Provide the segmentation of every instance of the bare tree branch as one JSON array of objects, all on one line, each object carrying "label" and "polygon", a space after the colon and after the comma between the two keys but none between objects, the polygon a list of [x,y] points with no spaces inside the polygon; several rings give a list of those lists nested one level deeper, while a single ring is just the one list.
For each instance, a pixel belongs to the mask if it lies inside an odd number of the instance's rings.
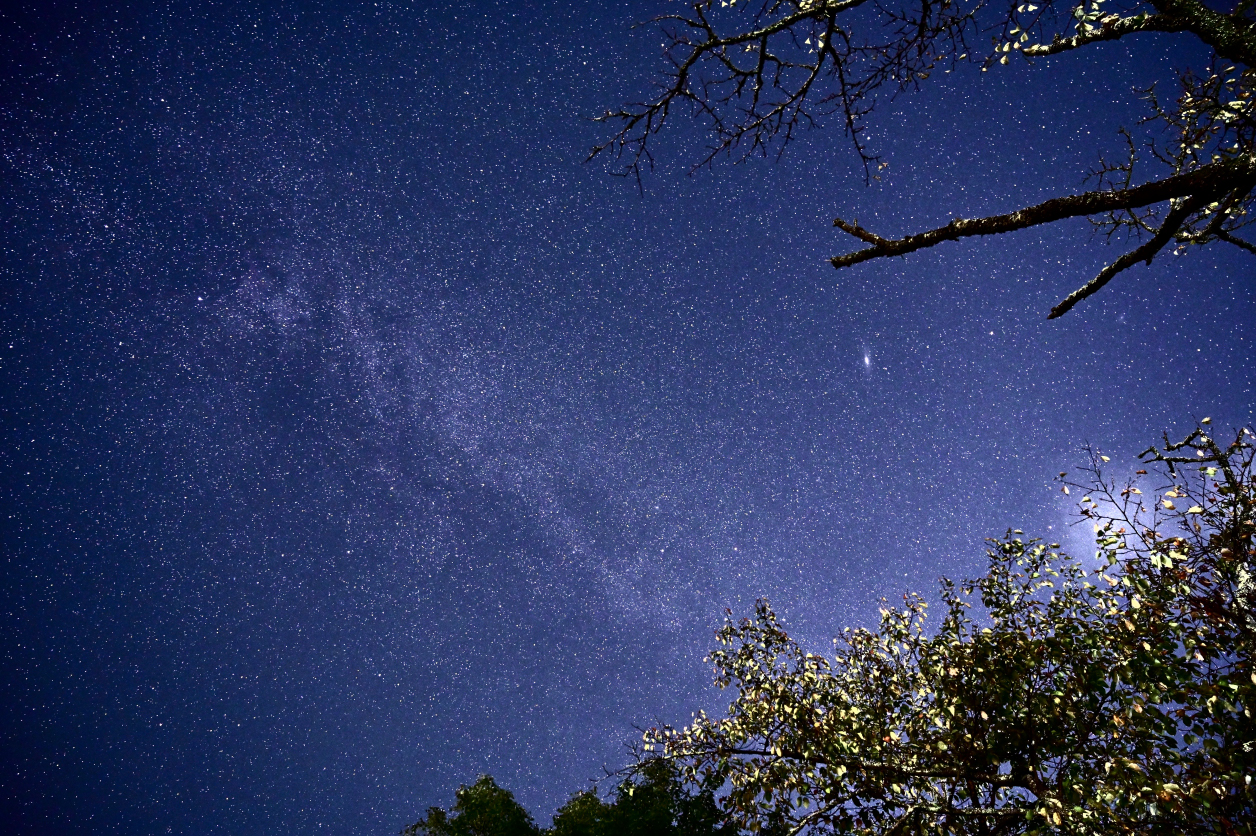
[{"label": "bare tree branch", "polygon": [[1051,310],[1048,319],[1058,318],[1073,308],[1077,303],[1098,291],[1116,275],[1139,261],[1144,261],[1149,264],[1156,253],[1171,240],[1188,217],[1203,206],[1210,197],[1206,195],[1193,195],[1171,210],[1161,227],[1149,241],[1105,267],[1096,277],[1064,299]]},{"label": "bare tree branch", "polygon": [[[1117,231],[1152,240],[1117,260],[1051,311],[1054,319],[1136,262],[1147,260],[1172,240],[1180,247],[1222,241],[1256,253],[1256,245],[1235,234],[1256,221],[1256,80],[1256,0],[1238,0],[1230,14],[1214,11],[1199,0],[1124,0],[1115,14],[1100,0],[1012,0],[1006,6],[991,0],[909,0],[897,5],[874,0],[690,0],[692,12],[662,17],[665,56],[672,66],[653,97],[600,117],[618,125],[614,135],[591,151],[590,158],[609,151],[640,184],[641,170],[653,166],[649,144],[680,105],[711,127],[712,140],[695,170],[724,154],[740,159],[784,147],[802,130],[832,116],[854,144],[868,181],[886,167],[864,135],[864,121],[879,101],[917,87],[933,73],[949,72],[965,61],[980,62],[983,71],[1008,64],[1018,52],[1027,59],[1044,58],[1141,33],[1182,34],[1211,48],[1212,56],[1203,71],[1181,70],[1177,95],[1161,97],[1153,86],[1142,91],[1153,113],[1139,124],[1161,123],[1170,138],[1138,143],[1126,132],[1130,160],[1121,164],[1101,163],[1097,190],[1052,199],[1006,215],[954,220],[946,226],[893,240],[838,218],[834,225],[866,244],[866,248],[830,259],[837,268],[880,257],[903,254],[959,238],[1008,232],[1071,217],[1086,216],[1110,239]],[[1158,179],[1133,187],[1135,163],[1144,158],[1160,168]],[[969,42],[978,30],[994,32],[991,52],[970,56]]]},{"label": "bare tree branch", "polygon": [[[1206,165],[1192,171],[1126,189],[1099,190],[1057,198],[1007,214],[975,219],[956,219],[943,227],[897,239],[887,239],[838,218],[833,225],[872,245],[864,249],[832,258],[831,262],[836,269],[876,258],[902,255],[960,238],[1009,232],[1073,217],[1137,208],[1177,198],[1188,198],[1181,207],[1189,207],[1189,211],[1174,210],[1169,214],[1176,222],[1163,224],[1154,241],[1167,229],[1169,238],[1178,230],[1189,215],[1234,189],[1236,184],[1256,176],[1256,155],[1247,155]],[[1143,253],[1139,258],[1131,254],[1115,263],[1122,265],[1079,298],[1090,295],[1120,270],[1159,251],[1168,238],[1151,250],[1141,247],[1134,253]],[[1054,318],[1065,312],[1057,307],[1050,318]]]},{"label": "bare tree branch", "polygon": [[[618,122],[619,128],[611,138],[592,149],[587,160],[607,152],[624,159],[625,174],[637,174],[653,165],[648,145],[677,105],[687,104],[713,127],[714,141],[696,168],[710,163],[718,154],[738,151],[742,157],[762,152],[776,139],[784,147],[801,128],[814,125],[819,117],[838,114],[867,169],[877,161],[860,139],[860,120],[871,111],[879,88],[904,89],[927,77],[938,62],[965,52],[964,39],[975,9],[961,11],[952,0],[944,0],[935,8],[930,0],[919,0],[915,12],[894,11],[876,6],[885,26],[873,39],[858,39],[838,21],[870,0],[768,0],[753,18],[753,25],[732,34],[721,34],[714,19],[727,17],[709,1],[694,3],[692,16],[670,15],[658,19],[668,40],[664,53],[673,66],[657,97],[599,116],[597,121]],[[826,76],[836,80],[832,92],[815,92],[819,82]],[[974,8],[981,8],[987,0],[978,0]]]},{"label": "bare tree branch", "polygon": [[1256,255],[1256,244],[1243,240],[1223,230],[1216,234],[1217,239],[1237,246],[1250,252]]},{"label": "bare tree branch", "polygon": [[1191,21],[1190,30],[1223,57],[1250,67],[1256,66],[1256,40],[1253,36],[1251,21],[1245,19],[1240,15],[1228,15],[1214,11],[1197,0],[1149,0],[1150,4],[1160,13],[1171,17],[1186,18]]},{"label": "bare tree branch", "polygon": [[1114,20],[1102,21],[1100,26],[1090,31],[1066,38],[1057,35],[1050,44],[1034,44],[1022,48],[1022,54],[1031,57],[1049,56],[1102,41],[1115,40],[1137,32],[1180,32],[1189,29],[1189,22],[1182,18],[1164,14],[1144,15],[1122,18],[1113,15]]}]

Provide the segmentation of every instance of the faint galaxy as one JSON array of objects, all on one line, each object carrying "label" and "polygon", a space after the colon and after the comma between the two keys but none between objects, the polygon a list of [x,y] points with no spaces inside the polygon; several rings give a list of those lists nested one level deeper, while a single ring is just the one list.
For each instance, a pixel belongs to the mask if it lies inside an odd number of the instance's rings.
[{"label": "faint galaxy", "polygon": [[834,272],[825,259],[850,247],[830,225],[838,213],[886,234],[1018,207],[1072,189],[1144,111],[1130,92],[1197,58],[1153,39],[1032,66],[961,70],[877,110],[871,133],[891,167],[870,188],[838,131],[811,132],[781,158],[686,173],[703,140],[694,124],[667,133],[643,190],[582,159],[604,130],[587,117],[640,94],[661,66],[655,34],[631,27],[667,4],[242,4],[20,4],[0,14],[0,399],[4,652],[0,817],[9,833],[392,833],[484,771],[514,792],[542,822],[569,794],[623,761],[635,726],[720,706],[702,658],[727,607],[739,615],[765,595],[801,637],[816,643],[875,612],[875,600],[981,569],[984,538],[1014,527],[1060,537],[1069,508],[1050,482],[1090,442],[1127,467],[1139,449],[1207,414],[1221,427],[1253,421],[1253,263],[1216,248],[1135,268],[1060,321],[1045,312],[1116,254],[1079,221]]}]

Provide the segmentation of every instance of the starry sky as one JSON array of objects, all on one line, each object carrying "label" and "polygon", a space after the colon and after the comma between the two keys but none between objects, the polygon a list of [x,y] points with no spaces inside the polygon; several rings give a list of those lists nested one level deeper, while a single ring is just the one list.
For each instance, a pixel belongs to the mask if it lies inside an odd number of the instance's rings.
[{"label": "starry sky", "polygon": [[1205,59],[1181,39],[1149,37],[1026,65],[963,67],[877,109],[868,133],[890,167],[871,187],[840,130],[813,130],[774,159],[688,172],[703,150],[701,125],[680,120],[662,136],[642,191],[584,155],[607,131],[589,117],[642,95],[663,67],[657,30],[631,27],[668,3],[241,2],[12,2],[0,16],[0,607],[0,814],[6,833],[390,834],[488,771],[543,822],[566,797],[624,761],[635,727],[720,707],[702,658],[727,607],[739,616],[765,595],[800,639],[821,646],[845,625],[869,623],[880,598],[982,571],[984,538],[1017,527],[1087,549],[1052,478],[1096,445],[1126,474],[1138,450],[1208,414],[1221,427],[1253,422],[1253,261],[1216,248],[1133,268],[1060,321],[1045,312],[1124,250],[1093,238],[1085,219],[834,271],[825,260],[853,245],[830,225],[837,214],[889,236],[1072,192],[1147,110],[1133,92]]}]

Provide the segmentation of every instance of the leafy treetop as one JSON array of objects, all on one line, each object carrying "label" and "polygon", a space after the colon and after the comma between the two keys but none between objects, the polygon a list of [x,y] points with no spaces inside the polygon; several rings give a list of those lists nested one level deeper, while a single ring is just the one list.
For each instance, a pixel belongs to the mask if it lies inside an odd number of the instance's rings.
[{"label": "leafy treetop", "polygon": [[517,802],[509,791],[498,786],[490,775],[482,775],[473,785],[460,787],[456,792],[452,815],[441,807],[431,807],[424,818],[402,830],[400,836],[539,836],[539,831],[530,814]]},{"label": "leafy treetop", "polygon": [[642,756],[674,763],[684,778],[715,791],[729,820],[752,832],[785,831],[888,836],[921,832],[1002,836],[1006,834],[1256,834],[1256,725],[1251,714],[1256,701],[1256,493],[1252,433],[1246,429],[1227,444],[1213,438],[1205,422],[1183,441],[1144,452],[1162,481],[1143,494],[1149,477],[1118,484],[1102,475],[1107,458],[1095,453],[1081,482],[1062,475],[1062,491],[1082,490],[1080,513],[1094,525],[1098,549],[1094,562],[1070,559],[1054,544],[1024,539],[1018,530],[991,544],[987,573],[975,582],[941,584],[942,619],[936,631],[925,631],[926,601],[907,595],[901,607],[884,606],[877,630],[845,630],[829,657],[806,651],[788,636],[765,601],[751,618],[725,624],[712,655],[718,685],[734,693],[725,717],[698,716],[687,728],[656,727],[645,732]]}]

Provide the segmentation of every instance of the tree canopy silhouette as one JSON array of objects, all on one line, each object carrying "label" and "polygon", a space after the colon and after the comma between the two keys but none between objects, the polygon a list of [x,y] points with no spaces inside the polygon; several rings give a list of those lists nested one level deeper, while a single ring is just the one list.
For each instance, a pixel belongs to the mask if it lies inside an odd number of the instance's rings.
[{"label": "tree canopy silhouette", "polygon": [[[1171,246],[1178,251],[1219,242],[1256,254],[1256,245],[1241,232],[1249,225],[1256,175],[1256,121],[1252,94],[1256,81],[1256,2],[1237,0],[1227,14],[1196,0],[1011,0],[909,0],[901,5],[868,0],[703,0],[686,12],[660,17],[670,70],[652,97],[607,113],[601,119],[618,127],[612,137],[592,150],[590,158],[610,152],[633,177],[652,165],[651,140],[679,110],[688,110],[708,124],[712,139],[701,165],[724,153],[741,159],[788,143],[801,130],[831,116],[841,124],[871,178],[885,165],[864,139],[865,122],[880,97],[900,93],[966,61],[980,62],[984,71],[1018,58],[1032,62],[1130,37],[1193,40],[1212,52],[1203,72],[1180,71],[1177,95],[1167,102],[1148,89],[1150,118],[1168,129],[1168,141],[1139,148],[1127,134],[1128,154],[1124,161],[1102,164],[1094,190],[1064,195],[1009,213],[969,219],[956,217],[944,226],[897,238],[885,237],[839,217],[833,224],[866,246],[830,259],[838,269],[872,259],[901,255],[963,238],[1008,232],[1084,215],[1109,236],[1122,232],[1141,241],[1052,308],[1048,318],[1059,317],[1125,270]],[[992,33],[991,46],[979,53],[976,42]]]},{"label": "tree canopy silhouette", "polygon": [[653,759],[639,765],[614,788],[613,796],[605,800],[593,789],[573,795],[553,816],[552,828],[541,830],[509,791],[498,786],[489,775],[481,776],[474,785],[459,788],[453,810],[431,807],[424,818],[402,830],[402,836],[738,836],[739,831],[726,823],[710,787],[693,787],[680,780],[676,766],[666,759]]},{"label": "tree canopy silhouette", "polygon": [[509,791],[497,785],[491,776],[482,774],[474,784],[460,787],[455,793],[455,804],[451,811],[435,806],[428,809],[426,816],[401,830],[401,836],[539,836],[540,832],[528,811],[517,802]]}]

